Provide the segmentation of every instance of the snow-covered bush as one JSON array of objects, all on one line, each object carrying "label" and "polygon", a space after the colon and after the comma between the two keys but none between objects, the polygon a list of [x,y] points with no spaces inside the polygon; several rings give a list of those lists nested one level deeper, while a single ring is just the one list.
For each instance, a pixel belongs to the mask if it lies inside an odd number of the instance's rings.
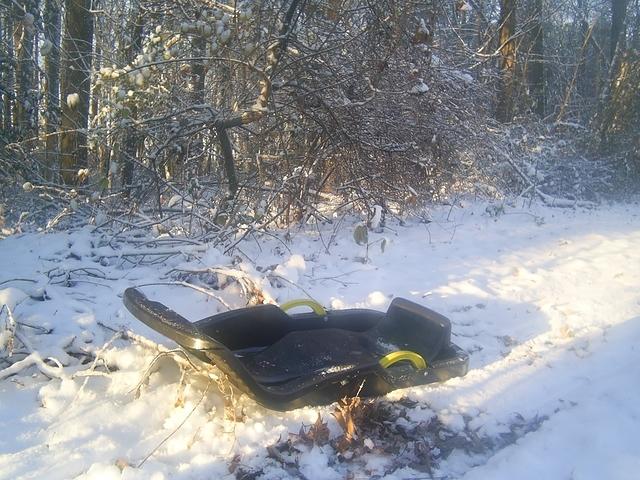
[{"label": "snow-covered bush", "polygon": [[[135,163],[136,178],[123,174],[125,184],[134,183],[139,201],[159,203],[176,195],[168,183],[182,189],[194,175],[202,179],[198,195],[214,205],[212,220],[216,224],[278,220],[286,223],[314,214],[313,206],[323,194],[337,195],[347,202],[370,210],[375,203],[399,210],[411,209],[423,200],[446,200],[453,192],[470,191],[497,192],[485,167],[496,158],[491,142],[486,142],[489,92],[467,72],[451,67],[444,53],[434,56],[427,9],[403,4],[386,5],[356,1],[336,12],[320,5],[299,6],[293,17],[286,49],[280,52],[274,46],[284,25],[283,8],[293,2],[247,2],[239,2],[236,8],[188,3],[163,16],[154,16],[155,26],[144,32],[128,62],[100,68],[96,83],[107,98],[96,118],[93,140],[96,150],[110,151],[122,169]],[[233,152],[232,165],[226,158],[219,124],[239,114],[260,118],[248,128],[226,129]],[[108,185],[117,188],[117,175],[111,175]],[[227,187],[238,202],[227,202]],[[243,184],[239,191],[233,182]]]}]

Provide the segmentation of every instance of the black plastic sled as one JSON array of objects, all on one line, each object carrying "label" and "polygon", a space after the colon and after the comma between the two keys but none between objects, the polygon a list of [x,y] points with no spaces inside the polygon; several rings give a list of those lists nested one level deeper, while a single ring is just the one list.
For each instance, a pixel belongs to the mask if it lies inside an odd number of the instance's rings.
[{"label": "black plastic sled", "polygon": [[[260,305],[217,314],[192,323],[162,304],[151,300],[134,287],[124,291],[124,304],[135,317],[153,329],[174,341],[199,360],[216,365],[237,388],[266,408],[283,411],[310,405],[329,404],[342,398],[358,395],[364,397],[381,396],[396,389],[443,381],[466,374],[468,369],[468,355],[450,341],[451,323],[446,317],[406,299],[394,298],[386,313],[367,309],[326,310],[314,300],[297,300],[281,305]],[[285,310],[302,305],[311,307],[311,313],[289,314]]]}]

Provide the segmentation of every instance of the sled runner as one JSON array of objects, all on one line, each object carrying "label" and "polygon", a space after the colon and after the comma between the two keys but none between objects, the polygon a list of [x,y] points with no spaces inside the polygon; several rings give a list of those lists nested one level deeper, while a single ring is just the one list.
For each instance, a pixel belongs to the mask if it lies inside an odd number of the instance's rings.
[{"label": "sled runner", "polygon": [[[135,317],[153,329],[176,342],[189,353],[201,360],[218,366],[236,387],[267,408],[284,411],[308,405],[328,404],[346,396],[380,396],[396,389],[442,381],[467,374],[469,356],[450,341],[451,323],[446,317],[406,299],[397,298],[392,301],[386,313],[367,309],[326,310],[314,300],[297,300],[280,305],[259,305],[217,314],[192,323],[159,302],[150,300],[136,288],[129,288],[124,293],[124,304]],[[287,310],[299,306],[311,307],[310,313],[288,314]]]}]

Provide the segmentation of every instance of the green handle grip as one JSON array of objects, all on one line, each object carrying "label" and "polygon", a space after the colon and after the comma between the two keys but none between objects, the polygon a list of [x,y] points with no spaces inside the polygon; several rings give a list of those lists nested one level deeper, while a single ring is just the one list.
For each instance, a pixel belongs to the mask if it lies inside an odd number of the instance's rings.
[{"label": "green handle grip", "polygon": [[307,306],[311,308],[316,315],[322,316],[326,316],[327,312],[323,306],[314,300],[310,299],[295,299],[284,303],[280,307],[284,312],[292,308],[303,306]]},{"label": "green handle grip", "polygon": [[421,370],[427,368],[427,364],[423,357],[417,353],[409,351],[396,351],[388,354],[380,359],[379,363],[383,368],[387,368],[400,361],[409,361],[416,369]]}]

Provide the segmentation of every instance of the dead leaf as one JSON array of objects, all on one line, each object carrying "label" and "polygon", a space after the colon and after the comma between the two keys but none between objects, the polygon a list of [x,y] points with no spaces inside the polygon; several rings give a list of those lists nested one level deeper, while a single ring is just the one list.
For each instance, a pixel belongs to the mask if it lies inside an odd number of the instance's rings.
[{"label": "dead leaf", "polygon": [[344,432],[342,436],[337,439],[336,444],[338,451],[342,453],[347,449],[358,439],[357,426],[361,421],[364,416],[364,405],[360,397],[354,397],[350,398],[344,398],[338,402],[335,410],[332,414]]},{"label": "dead leaf", "polygon": [[128,461],[122,458],[118,458],[115,462],[116,467],[122,472],[126,467],[130,467],[131,465]]},{"label": "dead leaf", "polygon": [[307,435],[316,445],[322,446],[328,443],[329,439],[330,432],[326,422],[323,422],[319,412],[316,422],[309,428]]}]

